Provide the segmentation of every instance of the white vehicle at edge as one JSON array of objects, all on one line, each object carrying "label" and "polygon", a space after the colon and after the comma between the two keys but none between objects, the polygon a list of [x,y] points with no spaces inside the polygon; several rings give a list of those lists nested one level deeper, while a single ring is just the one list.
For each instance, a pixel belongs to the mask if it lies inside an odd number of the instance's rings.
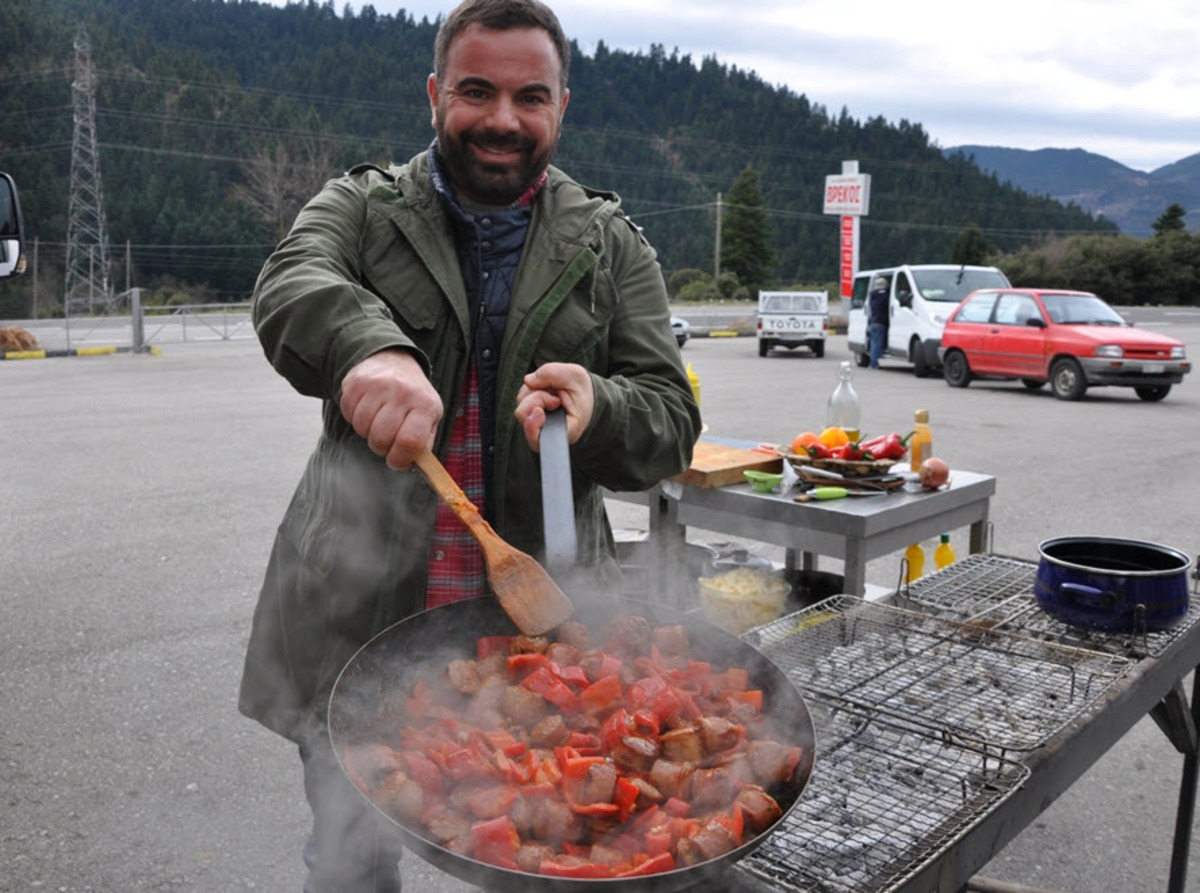
[{"label": "white vehicle at edge", "polygon": [[773,347],[781,347],[791,350],[800,346],[808,347],[816,358],[824,357],[826,335],[829,327],[828,306],[828,294],[823,291],[760,291],[756,325],[759,357],[766,357]]},{"label": "white vehicle at edge", "polygon": [[994,267],[950,264],[929,264],[925,265],[906,265],[862,271],[855,276],[848,318],[847,342],[860,368],[869,365],[869,346],[867,336],[866,305],[871,283],[876,276],[882,276],[889,284],[889,322],[887,342],[883,357],[912,363],[916,376],[925,377],[941,366],[938,351],[946,319],[967,294],[979,288],[1011,288],[1010,284],[1002,272]]}]

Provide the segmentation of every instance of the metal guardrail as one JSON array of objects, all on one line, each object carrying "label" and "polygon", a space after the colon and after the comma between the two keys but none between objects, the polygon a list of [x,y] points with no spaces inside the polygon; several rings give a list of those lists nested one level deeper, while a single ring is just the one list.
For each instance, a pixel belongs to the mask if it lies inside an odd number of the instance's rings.
[{"label": "metal guardrail", "polygon": [[[165,340],[191,341],[208,340],[231,340],[252,339],[256,337],[252,322],[250,302],[188,305],[142,308],[136,295],[131,302],[132,350],[140,351]],[[178,337],[167,339],[168,334],[178,332]]]}]

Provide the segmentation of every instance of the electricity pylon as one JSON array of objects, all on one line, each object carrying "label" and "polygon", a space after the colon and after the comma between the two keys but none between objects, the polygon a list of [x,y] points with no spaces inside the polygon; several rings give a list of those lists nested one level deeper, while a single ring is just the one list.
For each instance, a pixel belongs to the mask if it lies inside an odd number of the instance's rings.
[{"label": "electricity pylon", "polygon": [[64,305],[67,314],[105,312],[114,301],[109,274],[109,249],[105,220],[95,125],[95,91],[96,77],[86,32],[81,26],[74,42],[75,58],[72,91],[74,126],[71,166]]}]

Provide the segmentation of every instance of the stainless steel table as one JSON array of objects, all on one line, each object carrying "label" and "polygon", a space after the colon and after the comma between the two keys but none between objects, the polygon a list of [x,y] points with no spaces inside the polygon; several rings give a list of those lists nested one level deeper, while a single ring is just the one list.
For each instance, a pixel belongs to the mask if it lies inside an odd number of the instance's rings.
[{"label": "stainless steel table", "polygon": [[861,596],[865,593],[867,561],[899,551],[911,544],[969,525],[969,553],[984,551],[990,500],[995,492],[995,477],[954,469],[950,485],[944,490],[917,492],[898,491],[875,497],[855,497],[823,502],[796,503],[793,490],[785,495],[756,493],[747,483],[709,489],[667,480],[646,493],[607,493],[610,497],[649,505],[651,540],[660,551],[657,563],[664,592],[674,573],[688,525],[785,547],[789,567],[816,570],[818,555],[840,558],[844,563],[844,593]]}]

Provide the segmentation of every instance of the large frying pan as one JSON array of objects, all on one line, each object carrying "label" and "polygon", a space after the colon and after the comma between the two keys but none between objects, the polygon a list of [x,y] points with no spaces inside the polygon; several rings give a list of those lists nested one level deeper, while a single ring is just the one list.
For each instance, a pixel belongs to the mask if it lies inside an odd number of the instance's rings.
[{"label": "large frying pan", "polygon": [[[421,676],[429,676],[452,659],[473,654],[478,636],[516,634],[516,629],[494,600],[486,597],[459,602],[417,614],[384,630],[362,647],[344,668],[332,691],[328,717],[331,740],[339,761],[347,745],[393,740],[397,721],[394,709],[387,719],[385,705],[403,699]],[[717,665],[744,667],[750,674],[753,687],[764,690],[764,706],[780,742],[803,747],[804,756],[789,784],[774,792],[785,817],[795,805],[812,772],[815,737],[813,723],[803,698],[783,672],[755,649],[722,630],[674,610],[642,602],[620,599],[601,606],[578,605],[575,617],[597,631],[617,611],[642,614],[653,624],[682,624],[688,629],[693,656]],[[407,847],[446,872],[495,893],[572,892],[631,889],[666,893],[695,885],[719,873],[760,846],[770,829],[717,859],[655,875],[628,879],[568,879],[547,877],[504,869],[452,853],[425,836],[421,828],[408,826],[387,816],[400,832]]]}]

